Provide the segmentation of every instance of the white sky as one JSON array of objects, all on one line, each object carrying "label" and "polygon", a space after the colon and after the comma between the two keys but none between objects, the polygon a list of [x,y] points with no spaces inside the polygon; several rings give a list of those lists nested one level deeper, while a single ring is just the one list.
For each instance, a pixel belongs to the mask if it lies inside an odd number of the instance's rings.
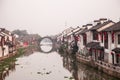
[{"label": "white sky", "polygon": [[[12,30],[17,29],[25,29],[30,33],[37,33],[41,35],[42,36],[49,35],[53,35],[63,31],[65,29],[72,26],[73,27],[75,27],[83,25],[91,22],[96,19],[103,18],[105,17],[110,19],[114,21],[118,21],[120,17],[120,0],[0,0],[0,26],[12,31]],[[67,26],[65,26],[65,23],[67,23]]]}]

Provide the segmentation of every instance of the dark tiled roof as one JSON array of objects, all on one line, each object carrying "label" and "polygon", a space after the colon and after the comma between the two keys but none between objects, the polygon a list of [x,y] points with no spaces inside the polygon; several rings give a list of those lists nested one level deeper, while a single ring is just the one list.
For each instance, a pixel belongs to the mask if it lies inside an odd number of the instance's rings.
[{"label": "dark tiled roof", "polygon": [[92,27],[90,30],[95,30],[101,28],[101,27],[106,25],[114,21],[109,20],[103,23],[104,24],[99,24]]},{"label": "dark tiled roof", "polygon": [[88,29],[86,28],[84,29],[79,33],[82,34],[88,31]]},{"label": "dark tiled roof", "polygon": [[115,48],[111,51],[114,51],[116,53],[120,53],[120,48]]},{"label": "dark tiled roof", "polygon": [[0,31],[0,36],[6,36],[2,34],[1,33]]},{"label": "dark tiled roof", "polygon": [[100,46],[99,42],[91,42],[87,44],[86,47],[88,47],[96,49],[104,49],[104,48]]},{"label": "dark tiled roof", "polygon": [[104,30],[105,31],[120,31],[120,21],[117,23],[116,23],[110,27]]},{"label": "dark tiled roof", "polygon": [[103,20],[107,20],[107,18],[101,18],[98,20],[102,21]]},{"label": "dark tiled roof", "polygon": [[3,32],[9,35],[10,31],[9,31],[4,28],[0,28],[2,30],[0,32]]},{"label": "dark tiled roof", "polygon": [[80,29],[74,32],[74,33],[78,32],[82,29]]}]

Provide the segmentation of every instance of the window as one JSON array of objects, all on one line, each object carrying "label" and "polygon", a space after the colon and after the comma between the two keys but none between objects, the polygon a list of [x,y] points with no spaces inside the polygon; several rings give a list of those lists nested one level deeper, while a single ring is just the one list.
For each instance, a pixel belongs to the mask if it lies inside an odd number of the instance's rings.
[{"label": "window", "polygon": [[118,36],[118,44],[120,44],[120,33]]},{"label": "window", "polygon": [[108,48],[108,33],[106,32],[104,32],[104,45],[107,50]]},{"label": "window", "polygon": [[98,40],[98,33],[95,31],[93,31],[93,40]]},{"label": "window", "polygon": [[101,38],[102,44],[103,42],[103,35],[102,33]]},{"label": "window", "polygon": [[86,45],[87,41],[87,35],[85,34],[83,34],[83,45]]}]

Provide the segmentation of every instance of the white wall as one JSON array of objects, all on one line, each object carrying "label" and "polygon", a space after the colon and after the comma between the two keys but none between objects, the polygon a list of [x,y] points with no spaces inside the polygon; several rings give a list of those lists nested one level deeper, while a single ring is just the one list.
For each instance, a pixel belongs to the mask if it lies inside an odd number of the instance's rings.
[{"label": "white wall", "polygon": [[0,45],[0,57],[2,57],[2,47]]},{"label": "white wall", "polygon": [[105,53],[108,54],[108,63],[112,63],[112,57],[111,53],[112,43],[112,37],[110,32],[108,32],[108,49],[105,49]]},{"label": "white wall", "polygon": [[81,37],[80,42],[81,46],[80,44],[80,49],[83,49],[84,48],[83,41],[83,37],[84,36],[80,35],[80,39]]},{"label": "white wall", "polygon": [[8,36],[9,38],[9,40],[12,41],[12,36],[7,34],[3,32],[2,33],[4,36],[5,34],[5,40],[6,40]]},{"label": "white wall", "polygon": [[4,52],[4,56],[5,56],[9,54],[9,50],[8,46],[5,45],[4,48],[5,48]]},{"label": "white wall", "polygon": [[12,41],[12,36],[9,36],[9,40]]},{"label": "white wall", "polygon": [[92,33],[93,32],[90,31],[86,32],[87,36],[87,43],[91,42],[92,40]]}]

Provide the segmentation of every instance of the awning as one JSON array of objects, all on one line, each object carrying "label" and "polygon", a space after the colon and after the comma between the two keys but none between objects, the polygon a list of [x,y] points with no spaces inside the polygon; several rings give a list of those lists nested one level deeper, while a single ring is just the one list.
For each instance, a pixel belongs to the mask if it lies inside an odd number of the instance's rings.
[{"label": "awning", "polygon": [[111,51],[114,51],[116,53],[120,53],[120,48],[115,48]]},{"label": "awning", "polygon": [[86,47],[97,49],[102,50],[104,50],[104,47],[101,47],[99,42],[91,42],[87,44]]}]

